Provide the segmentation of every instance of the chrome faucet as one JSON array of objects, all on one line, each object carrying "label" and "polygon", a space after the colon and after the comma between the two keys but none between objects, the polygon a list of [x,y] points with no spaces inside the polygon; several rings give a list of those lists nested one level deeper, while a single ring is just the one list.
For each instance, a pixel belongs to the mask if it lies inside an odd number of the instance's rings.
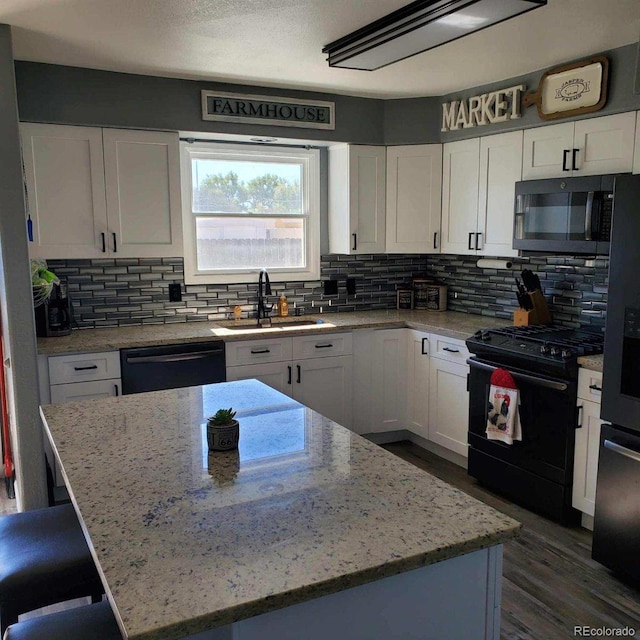
[{"label": "chrome faucet", "polygon": [[269,314],[273,308],[273,304],[269,305],[264,304],[266,296],[272,295],[271,287],[268,273],[265,267],[260,272],[259,276],[258,287],[257,323],[259,327],[265,324],[270,325],[271,321]]}]

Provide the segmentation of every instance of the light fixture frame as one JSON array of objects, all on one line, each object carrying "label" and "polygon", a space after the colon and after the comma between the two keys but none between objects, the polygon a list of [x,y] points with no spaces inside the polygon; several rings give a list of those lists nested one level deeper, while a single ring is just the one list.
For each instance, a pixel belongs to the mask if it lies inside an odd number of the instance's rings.
[{"label": "light fixture frame", "polygon": [[[372,71],[454,41],[469,34],[474,33],[547,5],[548,0],[518,0],[532,5],[518,13],[465,32],[458,36],[382,64],[373,68],[346,66],[341,63],[412,32],[446,16],[477,4],[484,0],[417,0],[323,47],[322,52],[327,54],[327,60],[330,67],[342,67],[347,69]],[[509,0],[503,0],[508,6]]]}]

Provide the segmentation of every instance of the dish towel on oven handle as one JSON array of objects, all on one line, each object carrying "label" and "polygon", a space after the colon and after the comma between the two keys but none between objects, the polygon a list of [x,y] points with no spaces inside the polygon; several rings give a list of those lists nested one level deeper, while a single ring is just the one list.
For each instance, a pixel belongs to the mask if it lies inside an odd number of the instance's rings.
[{"label": "dish towel on oven handle", "polygon": [[506,369],[498,369],[492,374],[488,402],[488,409],[486,433],[487,439],[501,441],[509,445],[522,440],[522,431],[519,416],[519,393],[512,375]]}]

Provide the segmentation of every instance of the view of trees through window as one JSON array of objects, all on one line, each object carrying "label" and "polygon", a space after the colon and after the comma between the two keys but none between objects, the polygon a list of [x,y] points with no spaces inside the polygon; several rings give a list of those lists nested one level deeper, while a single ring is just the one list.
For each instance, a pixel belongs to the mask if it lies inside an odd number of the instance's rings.
[{"label": "view of trees through window", "polygon": [[298,163],[253,162],[197,158],[192,160],[193,192],[193,212],[196,218],[197,260],[199,270],[220,269],[281,268],[296,268],[305,266],[304,238],[305,232],[305,214],[303,210],[302,165]]}]

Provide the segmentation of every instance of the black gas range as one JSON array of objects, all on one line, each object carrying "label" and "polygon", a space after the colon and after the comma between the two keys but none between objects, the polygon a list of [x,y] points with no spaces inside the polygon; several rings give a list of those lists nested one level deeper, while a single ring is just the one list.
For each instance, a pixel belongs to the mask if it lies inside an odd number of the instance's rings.
[{"label": "black gas range", "polygon": [[559,374],[577,375],[577,359],[581,356],[594,355],[603,353],[604,333],[599,329],[574,329],[556,325],[531,325],[529,326],[510,326],[479,331],[466,341],[469,350],[481,359],[487,358],[516,366],[533,368],[537,371],[546,371]]},{"label": "black gas range", "polygon": [[[576,429],[581,427],[577,399],[578,357],[603,353],[603,333],[597,330],[568,328],[555,325],[534,325],[530,326],[511,326],[480,331],[465,341],[473,355],[468,361],[470,368],[468,387],[469,391],[468,473],[482,483],[511,498],[516,502],[566,524],[578,523],[580,514],[571,506],[573,475],[573,461]],[[523,439],[510,445],[486,437],[489,395],[492,374],[498,369],[506,369],[512,374],[519,391],[519,412]]]}]

